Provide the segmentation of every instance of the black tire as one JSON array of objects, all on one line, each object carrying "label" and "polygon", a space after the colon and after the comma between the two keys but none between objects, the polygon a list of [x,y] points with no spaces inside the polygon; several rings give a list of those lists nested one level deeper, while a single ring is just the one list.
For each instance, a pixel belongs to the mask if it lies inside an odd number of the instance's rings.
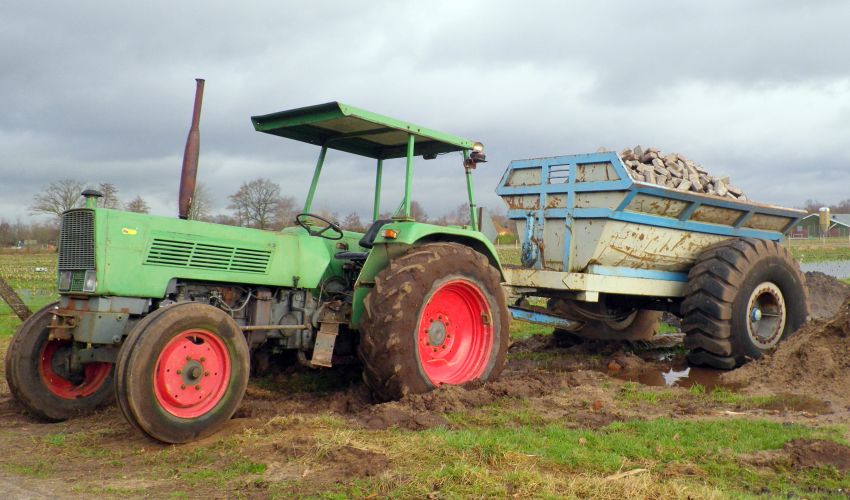
[{"label": "black tire", "polygon": [[622,340],[635,341],[652,339],[658,333],[661,316],[660,312],[640,309],[627,312],[620,321],[593,319],[582,313],[583,309],[591,314],[610,314],[603,298],[597,303],[578,305],[573,300],[556,298],[549,301],[548,307],[560,315],[584,323],[580,329],[573,331],[555,329],[553,333],[556,343],[569,345],[574,342],[575,336],[597,340]]},{"label": "black tire", "polygon": [[[249,376],[249,347],[239,327],[225,312],[206,304],[187,302],[166,307],[153,312],[133,328],[119,354],[115,389],[116,397],[123,414],[132,425],[154,439],[168,443],[184,443],[211,435],[229,420],[238,407],[245,392]],[[182,406],[183,402],[197,394],[199,400]],[[184,400],[177,401],[180,395],[184,395]]]},{"label": "black tire", "polygon": [[685,298],[681,306],[683,331],[686,335],[685,344],[690,351],[688,358],[691,363],[710,366],[722,369],[732,369],[751,359],[757,359],[805,323],[808,315],[808,303],[805,279],[793,257],[784,247],[773,241],[737,238],[723,241],[708,248],[699,257],[690,272]]},{"label": "black tire", "polygon": [[10,344],[5,357],[6,381],[15,400],[30,414],[45,421],[56,422],[89,413],[110,401],[113,393],[114,367],[111,363],[94,363],[86,366],[81,373],[70,375],[66,378],[61,369],[57,372],[52,360],[56,355],[56,362],[61,363],[62,357],[69,353],[70,341],[50,340],[48,327],[53,317],[53,310],[58,303],[53,303],[36,312],[19,326]]},{"label": "black tire", "polygon": [[[392,260],[387,267],[376,275],[374,289],[365,297],[363,314],[360,324],[361,340],[358,353],[363,365],[363,379],[377,400],[384,401],[398,399],[408,394],[427,392],[444,383],[458,384],[474,380],[491,380],[498,376],[504,367],[509,341],[509,318],[499,272],[484,255],[466,246],[455,243],[432,243],[410,248],[405,254]],[[433,367],[423,365],[422,357],[432,356],[429,351],[420,351],[420,342],[425,349],[445,350],[447,356],[453,356],[461,349],[453,348],[455,341],[473,338],[489,338],[480,349],[470,349],[471,356],[457,355],[461,366],[474,366],[472,370],[433,381],[427,373]],[[438,300],[455,307],[458,301],[447,301],[449,287],[455,287],[481,300],[470,306],[470,319],[479,306],[482,313],[481,325],[471,320],[470,328],[461,330],[448,315],[437,320],[425,318],[438,309]],[[435,325],[427,330],[421,329],[424,324]],[[486,310],[491,312],[485,319]]]}]

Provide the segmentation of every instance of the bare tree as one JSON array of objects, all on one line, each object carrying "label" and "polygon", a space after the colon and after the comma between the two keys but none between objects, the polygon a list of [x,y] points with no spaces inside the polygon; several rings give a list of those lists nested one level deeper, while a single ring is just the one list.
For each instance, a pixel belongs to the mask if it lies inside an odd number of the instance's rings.
[{"label": "bare tree", "polygon": [[52,214],[59,217],[64,211],[81,206],[81,193],[86,188],[83,182],[73,179],[64,179],[52,182],[45,187],[41,192],[34,195],[33,200],[33,204],[29,207],[32,214]]},{"label": "bare tree", "polygon": [[104,196],[98,200],[98,206],[102,208],[117,209],[122,205],[117,197],[118,191],[117,187],[111,183],[105,182],[99,184],[98,189],[101,193]]},{"label": "bare tree", "polygon": [[200,220],[207,221],[211,220],[212,198],[204,183],[197,183],[195,189],[188,214],[188,220]]},{"label": "bare tree", "polygon": [[819,200],[807,199],[802,207],[800,207],[811,213],[817,213],[821,207],[826,207],[830,208],[831,213],[845,214],[850,212],[850,199],[841,200],[838,204],[827,204],[820,201]]},{"label": "bare tree", "polygon": [[265,178],[259,178],[249,182],[245,182],[235,194],[229,196],[231,203],[228,207],[236,212],[236,216],[241,225],[245,225],[262,229],[268,229],[277,223],[277,212],[280,206],[281,198],[279,185]]},{"label": "bare tree", "polygon": [[295,217],[299,211],[295,198],[291,197],[281,197],[278,202],[275,212],[275,218],[274,229],[280,229],[294,224]]},{"label": "bare tree", "polygon": [[470,207],[468,201],[457,206],[453,214],[450,215],[451,224],[461,226],[470,224]]},{"label": "bare tree", "polygon": [[149,213],[150,209],[149,205],[146,202],[141,196],[136,196],[135,198],[126,204],[125,209],[130,212],[141,213],[145,214]]},{"label": "bare tree", "polygon": [[364,231],[364,227],[360,217],[356,212],[350,212],[344,219],[342,223],[342,227],[347,230],[351,231],[362,232]]},{"label": "bare tree", "polygon": [[410,204],[410,214],[413,219],[419,222],[428,222],[428,215],[418,201],[412,200]]},{"label": "bare tree", "polygon": [[218,224],[234,226],[239,226],[240,224],[238,219],[230,215],[224,214],[218,214],[210,218],[210,221]]}]

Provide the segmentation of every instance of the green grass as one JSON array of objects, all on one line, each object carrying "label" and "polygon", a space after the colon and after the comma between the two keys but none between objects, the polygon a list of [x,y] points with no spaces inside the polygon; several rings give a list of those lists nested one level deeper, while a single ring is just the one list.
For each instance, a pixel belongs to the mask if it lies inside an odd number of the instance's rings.
[{"label": "green grass", "polygon": [[665,470],[690,465],[705,472],[707,481],[713,486],[732,493],[809,496],[813,491],[833,491],[850,486],[850,477],[829,468],[815,469],[789,474],[790,470],[756,470],[741,463],[737,458],[742,454],[779,449],[790,440],[797,438],[827,439],[843,443],[844,428],[832,427],[815,429],[799,425],[745,419],[688,421],[663,419],[615,423],[598,430],[575,430],[556,425],[541,427],[523,425],[511,427],[431,431],[443,439],[447,446],[464,452],[472,464],[502,464],[517,454],[536,457],[542,467],[553,467],[570,473],[610,474],[639,467],[663,474]]},{"label": "green grass", "polygon": [[46,461],[40,459],[30,463],[17,463],[13,462],[4,464],[3,467],[7,472],[18,475],[42,479],[50,476],[54,471],[54,466]]},{"label": "green grass", "polygon": [[821,245],[816,243],[810,244],[791,244],[790,249],[793,256],[802,263],[806,263],[850,260],[850,245],[847,240],[843,240],[840,244],[833,244]]},{"label": "green grass", "polygon": [[552,326],[547,326],[520,321],[511,321],[510,326],[510,336],[512,340],[524,340],[536,335],[551,335],[553,330]]},{"label": "green grass", "polygon": [[[31,310],[35,311],[56,300],[58,296],[56,291],[57,253],[0,253],[0,275],[19,295]],[[11,335],[20,323],[18,319],[4,301],[0,300],[0,335]]]},{"label": "green grass", "polygon": [[659,325],[658,333],[663,335],[664,334],[678,333],[682,330],[679,328],[663,322],[662,321]]},{"label": "green grass", "polygon": [[497,247],[497,251],[502,264],[503,265],[521,265],[520,256],[520,249],[517,247],[512,245],[506,246],[501,246],[501,245]]}]

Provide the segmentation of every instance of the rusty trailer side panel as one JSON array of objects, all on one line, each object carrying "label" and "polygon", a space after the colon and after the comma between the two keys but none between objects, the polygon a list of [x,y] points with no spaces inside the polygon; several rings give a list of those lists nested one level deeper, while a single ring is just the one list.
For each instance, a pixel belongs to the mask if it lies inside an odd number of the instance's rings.
[{"label": "rusty trailer side panel", "polygon": [[[797,210],[710,195],[679,191],[652,184],[633,181],[616,152],[599,153],[512,161],[496,190],[508,206],[508,217],[516,222],[523,243],[522,262],[525,269],[569,273],[567,277],[549,279],[547,283],[563,290],[576,291],[576,287],[595,287],[594,292],[646,295],[647,283],[670,282],[649,288],[668,297],[678,296],[690,268],[699,254],[708,246],[731,237],[750,237],[777,241],[806,213]],[[512,274],[517,282],[510,285],[529,286],[530,276],[518,271]],[[608,277],[613,279],[578,278],[583,274]]]}]

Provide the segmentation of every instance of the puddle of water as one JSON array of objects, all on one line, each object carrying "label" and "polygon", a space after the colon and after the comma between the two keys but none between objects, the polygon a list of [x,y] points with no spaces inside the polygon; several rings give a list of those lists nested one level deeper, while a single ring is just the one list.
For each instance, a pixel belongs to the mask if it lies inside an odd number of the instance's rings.
[{"label": "puddle of water", "polygon": [[804,263],[800,264],[800,267],[803,272],[817,271],[841,279],[850,278],[850,261],[845,260],[843,261],[830,261],[824,262]]},{"label": "puddle of water", "polygon": [[636,371],[624,371],[612,375],[622,379],[651,386],[690,388],[697,383],[709,391],[716,387],[724,385],[719,380],[724,371],[704,367],[690,366],[684,361],[679,362],[662,365],[649,365]]}]

